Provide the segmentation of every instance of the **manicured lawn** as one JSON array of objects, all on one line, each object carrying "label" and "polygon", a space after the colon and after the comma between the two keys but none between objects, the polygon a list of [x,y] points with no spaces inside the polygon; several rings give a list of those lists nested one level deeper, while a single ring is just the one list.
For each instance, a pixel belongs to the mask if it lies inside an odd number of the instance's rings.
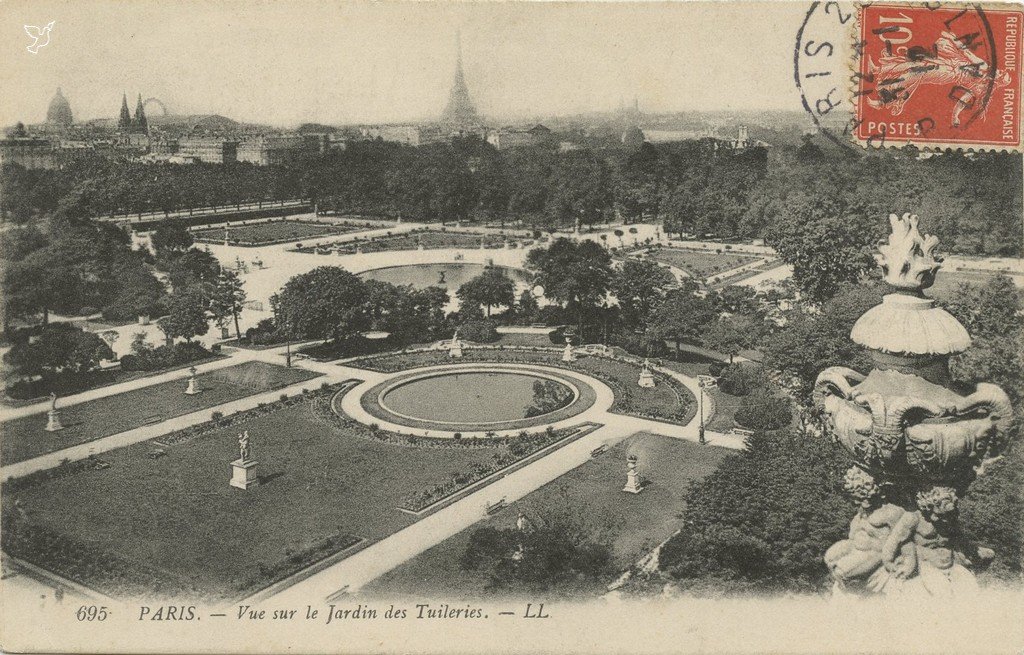
[{"label": "manicured lawn", "polygon": [[[379,392],[395,385],[395,380],[389,380],[369,389],[361,399],[361,405],[368,413],[384,421],[390,421],[416,428],[431,429],[461,429],[468,438],[470,431],[526,429],[545,426],[562,421],[581,413],[592,407],[596,399],[596,393],[592,387],[568,376],[553,374],[551,375],[578,389],[580,396],[570,403],[571,395],[566,400],[565,405],[542,415],[529,417],[525,416],[511,424],[496,426],[492,424],[461,423],[454,428],[440,420],[420,420],[409,416],[399,417],[379,404]],[[450,417],[450,404],[443,398],[425,400],[437,406],[446,407],[445,412]],[[498,387],[503,392],[507,388]]]},{"label": "manicured lawn", "polygon": [[[308,238],[346,233],[375,228],[375,225],[368,223],[363,225],[289,220],[276,220],[270,222],[233,226],[228,230],[229,242],[237,241],[241,245],[260,245],[290,241],[297,241]],[[196,240],[221,243],[224,239],[225,229],[221,227],[193,232]]]},{"label": "manicured lawn", "polygon": [[[652,389],[640,388],[637,383],[641,367],[631,362],[586,355],[569,365],[562,362],[560,353],[555,351],[466,349],[460,362],[494,361],[499,362],[537,363],[574,370],[596,377],[610,386],[616,395],[611,411],[626,414],[673,421],[686,424],[696,411],[696,400],[690,392],[679,383],[670,383],[666,378],[659,376],[657,386]],[[445,350],[389,355],[349,363],[350,366],[361,366],[373,370],[391,372],[417,367],[453,363]]]},{"label": "manicured lawn", "polygon": [[187,382],[178,380],[136,389],[128,392],[61,408],[58,401],[60,417],[65,429],[54,433],[44,431],[46,414],[42,413],[0,423],[0,461],[9,464],[160,421],[317,377],[321,374],[301,369],[278,366],[262,362],[247,362],[239,365],[199,374],[196,379],[204,392],[191,396],[183,394]]},{"label": "manicured lawn", "polygon": [[[716,386],[705,393],[713,402],[715,407],[714,414],[706,424],[707,430],[726,433],[735,427],[734,416],[743,398],[727,394]],[[684,362],[665,360],[660,361],[663,367],[680,372],[692,377],[709,374],[709,362],[694,354],[692,359],[697,361]],[[688,353],[681,353],[685,356]]]},{"label": "manicured lawn", "polygon": [[[309,564],[305,561],[272,575],[265,572],[329,538],[353,534],[371,543],[412,523],[416,518],[396,509],[410,493],[429,488],[472,466],[490,462],[503,447],[412,447],[377,441],[317,418],[306,400],[166,447],[167,455],[153,460],[145,456],[154,444],[144,443],[102,454],[110,469],[85,471],[3,494],[4,508],[9,515],[15,498],[20,500],[30,522],[81,544],[128,561],[149,575],[212,597],[233,598],[246,595]],[[230,462],[238,456],[237,434],[248,429],[262,484],[245,492],[229,486]],[[117,595],[127,590],[96,569],[86,584],[107,585],[104,590]],[[57,568],[51,559],[34,562],[46,568]]]},{"label": "manicured lawn", "polygon": [[[616,567],[622,571],[681,527],[685,507],[684,494],[690,483],[699,480],[712,471],[730,451],[641,432],[629,438],[597,457],[521,499],[485,522],[480,522],[446,540],[379,578],[362,590],[369,597],[394,598],[408,597],[469,598],[486,595],[486,575],[476,571],[463,571],[459,564],[472,531],[486,524],[505,529],[513,526],[520,510],[533,522],[567,515],[587,534],[611,544]],[[639,457],[639,471],[652,482],[640,495],[624,493],[626,462],[628,454]]]},{"label": "manicured lawn", "polygon": [[662,248],[653,250],[650,254],[650,258],[685,270],[700,278],[704,278],[730,270],[755,261],[760,258],[754,256],[737,254],[726,252],[720,254],[712,252],[694,250]]},{"label": "manicured lawn", "polygon": [[[87,374],[88,377],[82,380],[82,385],[77,387],[71,392],[65,391],[63,395],[77,394],[89,390],[142,379],[193,366],[200,366],[205,363],[222,359],[223,355],[214,354],[202,358],[171,367],[148,371],[124,371],[119,368],[93,371]],[[13,407],[18,407],[48,399],[45,393],[37,397],[24,400],[16,400],[4,397],[0,404]],[[61,390],[57,390],[59,395]]]}]

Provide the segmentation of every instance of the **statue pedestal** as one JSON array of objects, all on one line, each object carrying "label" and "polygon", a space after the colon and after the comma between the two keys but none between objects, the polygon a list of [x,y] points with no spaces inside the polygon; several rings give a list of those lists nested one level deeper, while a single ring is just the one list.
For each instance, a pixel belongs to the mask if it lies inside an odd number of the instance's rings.
[{"label": "statue pedestal", "polygon": [[627,482],[623,490],[625,492],[636,494],[642,493],[643,489],[641,476],[634,470],[627,471]]},{"label": "statue pedestal", "polygon": [[568,345],[563,351],[561,361],[566,362],[572,362],[576,360],[575,351]]},{"label": "statue pedestal", "polygon": [[231,462],[232,470],[232,477],[229,483],[232,486],[244,490],[258,485],[259,481],[255,473],[255,468],[258,463],[256,460],[245,460],[239,459]]},{"label": "statue pedestal", "polygon": [[197,386],[197,382],[195,377],[190,377],[188,381],[188,386],[184,393],[188,395],[195,395],[201,393],[202,389]]},{"label": "statue pedestal", "polygon": [[461,345],[454,345],[449,348],[449,356],[452,358],[461,358],[463,354]]},{"label": "statue pedestal", "polygon": [[64,429],[59,417],[59,411],[55,409],[48,410],[48,421],[45,430],[49,432],[55,432]]},{"label": "statue pedestal", "polygon": [[654,388],[656,385],[655,379],[650,370],[643,369],[640,374],[638,381],[638,386],[644,388]]}]

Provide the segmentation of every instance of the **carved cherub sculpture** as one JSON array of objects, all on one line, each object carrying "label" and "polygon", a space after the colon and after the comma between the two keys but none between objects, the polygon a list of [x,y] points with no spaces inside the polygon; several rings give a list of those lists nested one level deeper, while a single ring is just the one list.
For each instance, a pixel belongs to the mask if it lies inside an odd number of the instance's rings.
[{"label": "carved cherub sculpture", "polygon": [[825,554],[825,562],[830,570],[837,589],[845,589],[849,583],[860,582],[869,591],[880,591],[893,578],[906,578],[913,574],[917,565],[916,556],[911,538],[913,533],[907,535],[904,526],[908,521],[906,510],[884,500],[881,489],[867,472],[857,467],[850,467],[844,481],[844,489],[860,502],[859,511],[851,522],[848,539],[835,543]]}]

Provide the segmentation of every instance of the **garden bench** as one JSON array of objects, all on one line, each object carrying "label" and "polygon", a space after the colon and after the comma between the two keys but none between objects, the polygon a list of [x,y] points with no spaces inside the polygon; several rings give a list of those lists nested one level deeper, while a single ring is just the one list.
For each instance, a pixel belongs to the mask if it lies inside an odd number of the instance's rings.
[{"label": "garden bench", "polygon": [[603,444],[598,447],[594,449],[590,452],[591,457],[596,457],[607,451],[608,447],[607,444]]},{"label": "garden bench", "polygon": [[488,515],[492,515],[500,511],[505,508],[506,504],[506,499],[504,497],[499,500],[492,503],[488,503],[485,507],[485,511]]},{"label": "garden bench", "polygon": [[167,455],[166,450],[158,449],[153,450],[147,453],[147,457],[154,460]]},{"label": "garden bench", "polygon": [[734,434],[738,436],[743,436],[747,437],[749,436],[753,436],[754,432],[755,431],[743,428],[734,428],[730,431]]},{"label": "garden bench", "polygon": [[155,415],[151,415],[143,420],[143,425],[147,425],[154,424],[159,422],[163,419],[163,415],[159,414]]}]

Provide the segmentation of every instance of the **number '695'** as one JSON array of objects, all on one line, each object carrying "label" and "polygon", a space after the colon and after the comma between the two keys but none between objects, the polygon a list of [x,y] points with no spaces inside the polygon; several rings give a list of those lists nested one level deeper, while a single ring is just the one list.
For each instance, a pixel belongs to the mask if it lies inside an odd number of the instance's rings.
[{"label": "number '695'", "polygon": [[80,606],[76,613],[76,618],[80,621],[104,621],[109,615],[107,608],[104,606]]}]

